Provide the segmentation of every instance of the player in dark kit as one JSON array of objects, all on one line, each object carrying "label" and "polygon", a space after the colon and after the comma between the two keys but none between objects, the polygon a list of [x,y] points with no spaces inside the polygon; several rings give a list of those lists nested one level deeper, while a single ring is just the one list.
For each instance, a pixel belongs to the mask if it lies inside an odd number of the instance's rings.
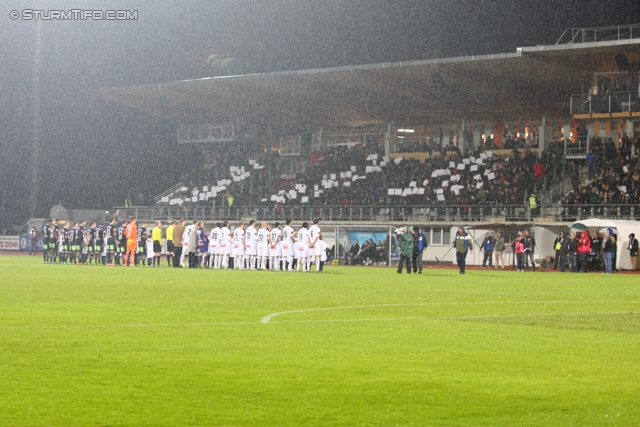
[{"label": "player in dark kit", "polygon": [[58,255],[58,246],[59,232],[60,228],[59,226],[60,220],[56,219],[50,226],[49,239],[49,262],[54,263],[56,262]]},{"label": "player in dark kit", "polygon": [[96,261],[96,264],[101,264],[99,263],[105,264],[105,257],[102,256],[103,252],[104,242],[104,223],[100,222],[98,226],[95,229],[94,234],[95,238],[94,243],[94,257]]},{"label": "player in dark kit", "polygon": [[115,225],[115,219],[111,218],[110,222],[105,228],[105,233],[107,240],[106,244],[107,246],[107,254],[106,265],[112,265],[116,251],[117,247],[116,242],[116,231],[117,229]]},{"label": "player in dark kit", "polygon": [[64,227],[60,230],[61,244],[61,249],[59,263],[66,263],[69,257],[70,245],[71,245],[70,240],[71,236],[70,235],[69,222],[65,222]]},{"label": "player in dark kit", "polygon": [[138,228],[137,238],[138,242],[137,250],[135,258],[135,265],[138,266],[141,259],[143,264],[146,257],[146,244],[147,234],[148,222],[144,222],[141,227]]},{"label": "player in dark kit", "polygon": [[122,259],[124,264],[124,257],[126,253],[127,245],[127,239],[124,232],[129,221],[125,220],[121,224],[117,229],[116,233],[117,245],[117,252],[115,261],[116,265],[121,265],[120,262]]},{"label": "player in dark kit", "polygon": [[42,229],[43,243],[43,257],[44,263],[48,263],[49,261],[49,253],[50,235],[52,220],[48,220],[44,225]]},{"label": "player in dark kit", "polygon": [[[95,254],[96,232],[96,223],[92,222],[89,227],[86,231],[85,237],[86,247],[86,253],[84,257],[84,262],[91,264],[93,260]],[[97,257],[96,262],[97,264]]]},{"label": "player in dark kit", "polygon": [[67,234],[68,238],[67,253],[66,262],[70,263],[75,264],[75,249],[76,235],[78,224],[77,222],[74,222],[72,226],[69,229]]},{"label": "player in dark kit", "polygon": [[84,263],[84,257],[83,250],[85,242],[85,235],[86,231],[85,227],[87,222],[83,219],[76,228],[75,239],[73,244],[74,256],[74,263],[80,264]]}]

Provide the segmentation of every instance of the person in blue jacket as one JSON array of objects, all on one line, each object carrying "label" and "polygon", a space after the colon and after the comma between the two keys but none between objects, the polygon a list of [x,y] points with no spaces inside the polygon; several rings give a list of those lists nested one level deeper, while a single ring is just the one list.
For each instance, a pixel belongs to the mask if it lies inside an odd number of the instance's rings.
[{"label": "person in blue jacket", "polygon": [[482,268],[486,268],[487,260],[488,262],[488,267],[491,268],[492,266],[492,257],[495,246],[493,237],[487,232],[486,235],[481,245],[480,249],[484,252],[484,256],[482,264]]},{"label": "person in blue jacket", "polygon": [[465,231],[463,227],[459,227],[454,237],[454,240],[452,244],[456,251],[456,260],[460,270],[460,274],[465,274],[466,264],[466,257],[468,252],[473,251],[473,247],[471,241],[472,239],[470,235]]},{"label": "person in blue jacket", "polygon": [[412,231],[414,238],[414,245],[413,268],[414,273],[422,274],[423,262],[423,251],[428,247],[428,242],[424,234],[420,232],[419,227],[415,226]]}]

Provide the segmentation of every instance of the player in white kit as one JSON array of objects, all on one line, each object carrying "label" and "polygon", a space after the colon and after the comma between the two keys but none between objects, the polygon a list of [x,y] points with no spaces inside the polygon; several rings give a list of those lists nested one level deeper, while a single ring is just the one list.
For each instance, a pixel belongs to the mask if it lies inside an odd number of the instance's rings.
[{"label": "player in white kit", "polygon": [[260,230],[257,233],[256,244],[258,264],[258,269],[263,270],[266,268],[266,264],[269,253],[269,244],[268,246],[269,233],[266,222],[262,222]]},{"label": "player in white kit", "polygon": [[182,237],[182,244],[183,248],[180,259],[180,267],[184,267],[184,259],[188,254],[188,247],[190,240],[190,234],[193,229],[195,229],[196,225],[197,224],[191,224],[186,227]]},{"label": "player in white kit", "polygon": [[293,271],[293,267],[294,245],[293,239],[294,229],[290,226],[291,220],[287,218],[285,228],[284,226],[282,230],[281,243],[281,254],[283,265],[283,270]]},{"label": "player in white kit", "polygon": [[219,267],[228,268],[231,241],[230,236],[230,231],[228,227],[229,224],[228,221],[224,221],[222,229],[220,227],[219,240],[220,263]]},{"label": "player in white kit", "polygon": [[221,223],[216,223],[214,228],[211,230],[209,238],[210,238],[209,247],[210,260],[209,263],[209,268],[219,268],[218,241]]},{"label": "player in white kit", "polygon": [[246,246],[245,238],[244,223],[240,221],[233,234],[233,241],[234,265],[234,269],[239,270],[244,269],[244,262],[245,244]]},{"label": "player in white kit", "polygon": [[308,247],[308,224],[305,220],[300,228],[297,233],[297,241],[295,247],[295,256],[298,260],[297,263],[296,270],[305,272],[309,271],[307,267]]},{"label": "player in white kit", "polygon": [[256,220],[250,220],[249,225],[245,232],[245,250],[246,268],[252,271],[255,267],[255,262],[257,254],[256,242],[257,232],[254,225]]},{"label": "player in white kit", "polygon": [[313,224],[309,229],[309,235],[308,239],[309,245],[309,255],[307,264],[307,268],[309,271],[311,262],[311,258],[315,258],[316,272],[320,271],[320,259],[322,251],[319,245],[316,244],[319,238],[321,231],[320,227],[318,225],[319,221],[318,218],[314,218]]},{"label": "player in white kit", "polygon": [[323,268],[327,258],[326,251],[327,247],[322,234],[320,234],[319,239],[315,244],[319,246],[321,250],[321,255],[319,259],[319,268],[318,272],[323,274],[324,270]]},{"label": "player in white kit", "polygon": [[272,271],[278,271],[281,257],[281,248],[280,244],[281,234],[280,226],[279,222],[276,222],[271,230],[269,234],[269,269]]}]

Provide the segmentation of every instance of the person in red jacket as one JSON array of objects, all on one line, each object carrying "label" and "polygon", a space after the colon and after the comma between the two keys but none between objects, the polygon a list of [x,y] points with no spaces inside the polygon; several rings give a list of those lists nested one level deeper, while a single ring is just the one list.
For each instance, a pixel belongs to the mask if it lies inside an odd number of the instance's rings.
[{"label": "person in red jacket", "polygon": [[545,171],[545,169],[543,165],[538,161],[535,161],[537,162],[533,165],[534,180],[535,180],[536,188],[537,192],[542,190],[543,179]]},{"label": "person in red jacket", "polygon": [[591,252],[591,239],[588,231],[583,231],[578,239],[577,249],[579,270],[581,272],[587,272],[587,265],[589,253]]}]

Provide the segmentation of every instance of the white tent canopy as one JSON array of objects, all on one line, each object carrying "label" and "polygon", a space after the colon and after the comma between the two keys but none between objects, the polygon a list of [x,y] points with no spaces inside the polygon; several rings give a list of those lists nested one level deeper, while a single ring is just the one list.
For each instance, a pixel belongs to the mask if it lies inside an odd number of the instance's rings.
[{"label": "white tent canopy", "polygon": [[631,269],[631,262],[627,248],[629,244],[629,235],[633,232],[636,236],[640,236],[640,221],[618,220],[592,219],[587,219],[574,222],[571,226],[571,228],[581,227],[578,224],[588,228],[592,236],[594,232],[604,228],[613,228],[617,230],[616,239],[617,246],[616,265],[617,269]]}]

